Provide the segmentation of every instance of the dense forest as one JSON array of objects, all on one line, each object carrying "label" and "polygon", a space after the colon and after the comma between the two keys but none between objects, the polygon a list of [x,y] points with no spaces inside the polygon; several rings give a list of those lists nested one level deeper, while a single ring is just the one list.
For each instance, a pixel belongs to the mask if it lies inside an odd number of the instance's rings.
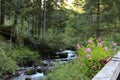
[{"label": "dense forest", "polygon": [[[72,50],[77,51],[76,45],[78,44],[78,43],[82,45],[86,45],[86,41],[91,38],[103,38],[101,39],[108,41],[105,43],[113,42],[115,41],[119,46],[120,42],[120,1],[118,0],[0,0],[0,78],[5,78],[5,80],[6,80],[6,75],[10,75],[14,73],[20,66],[32,66],[33,64],[38,66],[39,62],[40,64],[42,59],[51,59],[55,55],[57,51],[64,50],[69,49],[67,50]],[[84,74],[79,76],[79,78],[73,79],[76,80],[80,80]],[[65,68],[67,68],[73,64],[66,64]],[[78,65],[76,65],[71,68],[75,70]],[[59,79],[57,78],[54,80],[64,80],[63,78]],[[72,79],[65,79],[67,80],[74,80],[71,78]],[[89,73],[87,77],[91,77],[89,75]],[[65,69],[63,67],[60,69]],[[75,74],[77,74],[76,69]],[[49,79],[47,80],[51,80],[53,79]],[[87,78],[84,79],[87,80]]]}]

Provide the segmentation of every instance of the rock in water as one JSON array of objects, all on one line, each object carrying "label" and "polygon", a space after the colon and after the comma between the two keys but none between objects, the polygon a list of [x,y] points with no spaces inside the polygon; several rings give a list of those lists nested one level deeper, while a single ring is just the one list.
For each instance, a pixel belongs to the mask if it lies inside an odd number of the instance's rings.
[{"label": "rock in water", "polygon": [[31,80],[31,78],[27,78],[29,77],[25,78],[25,80]]}]

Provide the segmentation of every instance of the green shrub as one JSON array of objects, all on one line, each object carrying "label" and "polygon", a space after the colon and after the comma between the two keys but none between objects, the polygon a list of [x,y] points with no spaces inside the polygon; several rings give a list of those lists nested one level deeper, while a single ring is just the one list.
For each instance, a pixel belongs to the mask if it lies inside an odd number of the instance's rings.
[{"label": "green shrub", "polygon": [[[77,54],[78,52],[76,60],[70,63],[67,63],[63,65],[61,65],[54,70],[50,73],[48,75],[44,80],[88,80],[92,78],[111,58],[114,54],[113,52],[117,50],[116,49],[112,49],[116,46],[116,44],[115,42],[113,47],[112,44],[113,44],[112,42],[102,41],[99,37],[97,40],[92,38],[90,38],[86,44],[86,45],[82,46],[79,44],[77,45],[78,51],[77,49]],[[108,44],[109,46],[109,47],[107,46]]]},{"label": "green shrub", "polygon": [[118,44],[119,46],[120,44],[120,34],[114,34],[113,38]]},{"label": "green shrub", "polygon": [[81,69],[82,69],[80,62],[77,60],[74,61],[70,63],[68,63],[61,65],[54,70],[50,73],[48,74],[46,78],[42,79],[45,80],[89,80],[86,76],[82,75]]},{"label": "green shrub", "polygon": [[83,69],[82,68],[82,73],[88,77],[91,78],[106,64],[114,54],[113,52],[117,50],[114,50],[112,46],[112,42],[111,41],[111,46],[109,45],[110,46],[106,46],[109,44],[105,41],[102,41],[99,37],[97,40],[92,38],[90,38],[86,44],[86,46],[80,46],[80,44],[77,45],[78,51],[78,53],[80,57],[79,61],[82,65]]},{"label": "green shrub", "polygon": [[6,50],[4,51],[8,51],[10,47],[10,43],[1,35],[0,36],[0,48]]},{"label": "green shrub", "polygon": [[76,34],[78,33],[77,32],[74,28],[67,26],[64,31],[59,32],[61,31],[57,31],[53,29],[48,29],[46,36],[45,41],[50,47],[60,49],[62,49],[71,48],[69,49],[73,48],[74,50],[75,46],[75,44],[79,41],[76,41],[82,38],[77,36],[80,36]]},{"label": "green shrub", "polygon": [[19,65],[25,65],[30,63],[30,65],[32,61],[33,63],[39,56],[37,52],[34,52],[25,47],[16,47],[18,48],[14,48],[14,49],[10,51],[8,55],[12,57],[17,63]]},{"label": "green shrub", "polygon": [[1,76],[5,74],[13,74],[11,73],[16,72],[14,71],[18,68],[15,61],[14,61],[9,57],[7,57],[3,49],[0,48],[0,76]]}]

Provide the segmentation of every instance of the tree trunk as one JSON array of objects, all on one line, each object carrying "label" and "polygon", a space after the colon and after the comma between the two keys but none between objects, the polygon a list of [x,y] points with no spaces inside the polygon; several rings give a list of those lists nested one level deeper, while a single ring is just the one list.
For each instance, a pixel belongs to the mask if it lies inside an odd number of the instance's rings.
[{"label": "tree trunk", "polygon": [[44,9],[43,22],[43,38],[45,38],[46,34],[45,35],[46,31],[46,0],[44,0]]},{"label": "tree trunk", "polygon": [[31,33],[33,38],[34,36],[34,12],[32,15],[32,32]]},{"label": "tree trunk", "polygon": [[35,22],[35,36],[37,39],[38,35],[37,37],[38,33],[38,15],[36,13]]},{"label": "tree trunk", "polygon": [[22,16],[21,23],[21,32],[20,33],[22,34],[24,23],[23,17]]},{"label": "tree trunk", "polygon": [[[14,42],[16,43],[17,38],[16,31],[17,18],[17,9],[15,12],[15,16],[14,23],[11,28],[10,41],[10,47],[12,47],[12,42]],[[15,41],[13,41],[13,40],[14,40]]]},{"label": "tree trunk", "polygon": [[92,20],[92,13],[91,11],[89,15],[89,19],[90,29],[90,36],[93,35],[93,31]]},{"label": "tree trunk", "polygon": [[34,11],[34,18],[33,16],[34,24],[34,28],[33,26],[34,30],[33,28],[34,39],[36,36],[36,15]]},{"label": "tree trunk", "polygon": [[38,19],[38,39],[40,39],[40,33],[42,25],[41,22],[42,24],[41,19],[42,10],[41,7],[42,3],[41,0],[39,0],[38,4],[39,2],[39,6]]},{"label": "tree trunk", "polygon": [[30,19],[28,17],[28,30],[27,28],[28,32],[28,39],[30,36]]},{"label": "tree trunk", "polygon": [[100,11],[100,0],[97,0],[97,21],[96,32],[96,36],[99,37],[100,35],[100,29],[99,31],[100,23],[99,19]]},{"label": "tree trunk", "polygon": [[5,13],[5,0],[1,0],[1,17],[0,24],[3,25],[4,25]]}]

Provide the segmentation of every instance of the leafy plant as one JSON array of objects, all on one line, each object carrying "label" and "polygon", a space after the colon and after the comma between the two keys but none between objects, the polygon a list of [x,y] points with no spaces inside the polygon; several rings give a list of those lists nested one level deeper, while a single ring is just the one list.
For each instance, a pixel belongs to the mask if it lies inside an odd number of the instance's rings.
[{"label": "leafy plant", "polygon": [[[117,43],[109,42],[105,41],[102,41],[101,38],[95,39],[91,38],[87,41],[89,42],[86,42],[86,46],[82,46],[79,44],[77,44],[77,49],[78,49],[77,51],[78,55],[77,53],[77,57],[73,62],[62,64],[64,65],[60,65],[54,70],[50,73],[48,74],[46,78],[43,79],[46,80],[88,80],[92,78],[105,64],[109,61],[114,54],[112,53],[118,49],[115,49],[113,48],[117,46]],[[111,43],[112,45],[111,47],[109,44]],[[108,45],[110,46],[108,48],[107,44]]]},{"label": "leafy plant", "polygon": [[30,64],[34,62],[38,57],[39,56],[37,52],[30,51],[28,48],[24,47],[17,47],[15,48],[11,51],[9,52],[8,56],[10,56],[18,63],[16,64],[23,65],[28,65],[30,62]]},{"label": "leafy plant", "polygon": [[7,57],[4,50],[0,48],[0,76],[6,74],[12,74],[14,71],[15,73],[15,70],[19,67],[15,64],[17,63],[9,57]]},{"label": "leafy plant", "polygon": [[42,80],[89,80],[86,76],[81,73],[82,66],[81,65],[79,61],[77,60],[74,61],[70,63],[66,63],[62,65],[59,65],[57,68],[47,75],[47,77]]},{"label": "leafy plant", "polygon": [[[83,67],[82,72],[83,74],[91,78],[106,64],[114,54],[113,53],[114,49],[113,51],[113,47],[110,47],[106,46],[106,44],[107,46],[106,41],[102,41],[101,38],[99,38],[96,40],[92,38],[90,38],[86,44],[86,46],[80,46],[80,44],[77,45],[78,51],[78,53],[80,57],[80,59],[79,59],[81,64],[82,64]],[[113,43],[116,45],[112,45],[114,46],[117,46],[116,43]]]},{"label": "leafy plant", "polygon": [[8,51],[10,47],[10,43],[6,40],[6,38],[1,35],[0,36],[0,48],[6,51]]},{"label": "leafy plant", "polygon": [[47,33],[47,37],[46,38],[45,43],[49,44],[47,45],[53,48],[60,49],[73,48],[75,48],[75,45],[79,39],[80,39],[82,38],[78,37],[80,35],[76,35],[77,33],[76,29],[75,29],[70,26],[66,27],[64,32],[60,32],[53,29],[48,29]]}]

